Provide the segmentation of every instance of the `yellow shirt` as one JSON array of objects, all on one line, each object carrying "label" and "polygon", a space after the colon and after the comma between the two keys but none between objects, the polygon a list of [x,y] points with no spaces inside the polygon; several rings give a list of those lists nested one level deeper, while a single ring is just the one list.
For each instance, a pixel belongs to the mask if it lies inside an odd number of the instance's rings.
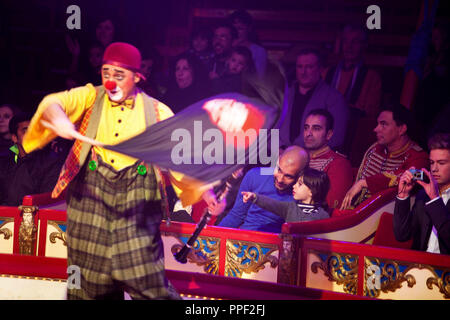
[{"label": "yellow shirt", "polygon": [[[52,131],[44,127],[40,122],[43,113],[48,106],[56,103],[62,107],[72,123],[80,123],[86,110],[92,106],[96,97],[95,87],[90,83],[84,86],[46,96],[39,105],[37,110],[31,121],[23,140],[23,147],[28,154],[36,149],[43,147],[56,137]],[[118,106],[112,108],[109,99],[104,99],[104,104],[96,138],[97,140],[106,144],[116,144],[140,133],[146,129],[144,108],[142,94],[138,91],[133,108]],[[170,172],[170,179],[177,194],[184,206],[195,203],[201,198],[201,194],[211,186],[176,172]],[[103,160],[113,166],[116,170],[120,170],[135,163],[137,159],[118,153],[94,146],[94,151],[101,156]],[[156,117],[161,121],[173,116],[173,112],[164,104],[158,101]]]},{"label": "yellow shirt", "polygon": [[[104,99],[104,103],[97,133],[96,140],[108,145],[114,145],[140,133],[144,131],[146,127],[145,115],[142,94],[137,94],[133,107],[121,106],[116,106],[112,107],[109,99]],[[133,165],[138,159],[133,158],[119,153],[102,148],[94,146],[94,150],[105,162],[109,164],[117,170]],[[170,111],[169,108],[161,104],[163,106],[158,106],[157,110],[162,110],[163,107]]]}]

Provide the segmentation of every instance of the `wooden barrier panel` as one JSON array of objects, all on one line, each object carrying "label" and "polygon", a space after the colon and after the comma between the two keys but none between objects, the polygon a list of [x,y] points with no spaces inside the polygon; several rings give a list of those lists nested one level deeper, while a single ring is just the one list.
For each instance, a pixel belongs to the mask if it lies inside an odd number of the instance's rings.
[{"label": "wooden barrier panel", "polygon": [[172,222],[169,226],[163,223],[161,227],[165,253],[165,264],[167,269],[194,272],[206,273],[231,277],[252,279],[273,282],[277,282],[280,250],[282,243],[278,234],[209,226],[204,229],[193,246],[188,258],[188,263],[182,264],[176,261],[174,256],[184,245],[195,230],[195,224]]},{"label": "wooden barrier panel", "polygon": [[450,299],[450,256],[402,249],[385,247],[308,238],[298,238],[300,248],[298,258],[300,262],[298,285],[307,287],[346,293],[362,296],[386,299],[419,299],[446,300]]}]

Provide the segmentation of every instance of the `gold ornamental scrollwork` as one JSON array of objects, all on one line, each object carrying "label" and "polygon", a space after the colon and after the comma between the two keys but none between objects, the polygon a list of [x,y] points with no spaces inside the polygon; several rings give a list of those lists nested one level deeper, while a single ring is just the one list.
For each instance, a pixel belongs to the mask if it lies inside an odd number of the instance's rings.
[{"label": "gold ornamental scrollwork", "polygon": [[407,283],[408,287],[412,288],[416,284],[416,280],[413,275],[408,275],[407,272],[413,268],[420,267],[422,266],[416,264],[408,266],[404,271],[400,271],[400,266],[397,261],[387,260],[382,262],[380,259],[374,258],[371,260],[366,257],[365,260],[365,276],[364,295],[372,297],[379,297],[380,293],[394,292],[398,289],[402,287],[403,282]]},{"label": "gold ornamental scrollwork", "polygon": [[0,219],[4,222],[0,223],[0,235],[4,234],[3,235],[4,239],[7,240],[11,238],[13,233],[12,232],[9,228],[1,228],[5,225],[10,222],[12,222],[15,220],[12,218],[2,218]]},{"label": "gold ornamental scrollwork", "polygon": [[19,209],[22,213],[22,220],[21,224],[19,228],[19,248],[20,254],[31,255],[33,254],[35,244],[37,237],[37,227],[34,222],[35,215],[38,209],[38,206],[19,206]]},{"label": "gold ornamental scrollwork", "polygon": [[249,274],[252,273],[256,273],[265,268],[265,264],[269,263],[272,268],[276,268],[279,262],[277,257],[270,254],[279,248],[274,245],[265,245],[263,248],[260,244],[252,242],[227,240],[226,247],[226,256],[225,275],[240,278],[245,273]]},{"label": "gold ornamental scrollwork", "polygon": [[[347,293],[357,295],[358,269],[358,256],[353,256],[348,254],[328,253],[321,253],[314,251],[309,251],[318,257],[322,261],[311,263],[311,269],[313,273],[317,273],[320,268],[330,281],[334,281],[339,285],[343,285],[344,292]],[[326,256],[325,259],[320,256]]]},{"label": "gold ornamental scrollwork", "polygon": [[[403,282],[407,283],[408,287],[412,288],[416,283],[416,279],[411,275],[407,273],[413,269],[425,269],[430,271],[434,275],[426,280],[426,285],[428,289],[432,290],[435,285],[447,300],[450,298],[450,269],[445,269],[439,270],[438,268],[428,265],[395,261],[391,260],[384,260],[366,257],[365,260],[365,286],[364,284],[365,295],[372,297],[378,297],[381,292],[388,293],[389,291],[393,292],[402,287]],[[376,279],[377,275],[379,278],[379,287],[374,286],[373,280]],[[371,274],[370,269],[374,270],[378,270],[378,275]]]},{"label": "gold ornamental scrollwork", "polygon": [[433,285],[437,286],[446,299],[450,299],[450,270],[448,270],[448,269],[443,271],[441,277],[439,277],[433,270],[433,275],[434,273],[435,277],[431,277],[426,280],[426,284],[428,289],[432,290],[433,286]]},{"label": "gold ornamental scrollwork", "polygon": [[67,246],[67,243],[66,232],[63,231],[58,224],[58,223],[51,221],[49,221],[48,224],[56,228],[58,231],[50,233],[49,238],[50,242],[52,243],[56,243],[56,239],[58,239],[62,241],[64,246]]},{"label": "gold ornamental scrollwork", "polygon": [[[220,239],[211,237],[204,237],[200,236],[195,242],[192,248],[187,257],[189,263],[193,263],[199,266],[202,266],[206,273],[217,275],[219,271],[219,259]],[[187,235],[182,235],[174,233],[166,233],[167,236],[172,236],[176,238],[181,244],[176,244],[171,247],[172,254],[176,254],[185,244],[182,239],[183,237],[187,239],[191,236]]]},{"label": "gold ornamental scrollwork", "polygon": [[8,240],[12,235],[12,231],[10,229],[6,228],[2,228],[1,230],[0,228],[0,235],[3,234],[5,240]]}]

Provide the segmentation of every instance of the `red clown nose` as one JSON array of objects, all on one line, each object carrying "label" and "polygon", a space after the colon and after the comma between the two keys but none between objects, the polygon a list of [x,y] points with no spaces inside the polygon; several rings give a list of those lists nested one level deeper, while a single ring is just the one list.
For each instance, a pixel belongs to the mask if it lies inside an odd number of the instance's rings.
[{"label": "red clown nose", "polygon": [[106,81],[104,85],[106,89],[110,91],[115,89],[117,85],[116,82],[112,81],[108,81],[110,80]]}]

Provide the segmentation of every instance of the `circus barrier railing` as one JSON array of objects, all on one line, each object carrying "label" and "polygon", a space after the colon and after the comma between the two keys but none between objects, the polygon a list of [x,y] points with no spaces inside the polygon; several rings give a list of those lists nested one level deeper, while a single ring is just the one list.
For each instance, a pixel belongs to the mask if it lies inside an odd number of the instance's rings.
[{"label": "circus barrier railing", "polygon": [[[374,245],[362,240],[373,238],[372,234],[377,228],[381,214],[388,215],[392,200],[391,193],[380,193],[348,214],[324,220],[302,223],[285,224],[280,234],[208,226],[201,232],[187,258],[187,264],[181,264],[175,260],[174,256],[184,245],[196,228],[194,224],[174,222],[170,223],[163,222],[160,229],[164,244],[166,269],[170,272],[184,272],[188,274],[201,274],[239,279],[249,279],[277,284],[337,292],[356,297],[391,299],[449,299],[450,256],[432,254],[410,250]],[[65,261],[67,253],[65,229],[66,214],[65,210],[45,209],[37,208],[37,203],[32,201],[25,202],[20,208],[0,207],[0,253],[7,254],[34,256]],[[366,227],[362,228],[368,219],[372,219]],[[333,238],[333,234],[338,235],[337,239],[326,239]],[[320,240],[316,235],[324,235]]]},{"label": "circus barrier railing", "polygon": [[[171,270],[166,270],[166,276],[180,294],[182,298],[192,300],[221,300],[225,299],[238,300],[319,300],[369,299],[364,297],[317,289],[236,278],[230,278],[205,274]],[[70,283],[72,275],[67,273],[67,259],[25,255],[0,254],[0,300],[62,300],[66,298],[66,286]],[[124,292],[124,298],[129,299],[128,295]]]}]

